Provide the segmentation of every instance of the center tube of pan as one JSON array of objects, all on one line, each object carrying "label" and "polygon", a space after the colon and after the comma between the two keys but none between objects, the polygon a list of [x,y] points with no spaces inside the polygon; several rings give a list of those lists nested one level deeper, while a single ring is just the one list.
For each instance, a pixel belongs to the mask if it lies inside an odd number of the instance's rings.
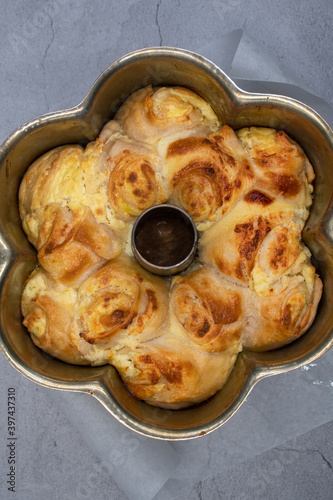
[{"label": "center tube of pan", "polygon": [[155,274],[166,275],[176,274],[186,269],[192,262],[196,251],[198,236],[195,224],[190,216],[182,209],[172,205],[163,204],[151,207],[140,215],[134,225],[132,235],[132,247],[134,255],[138,262],[145,268]]}]

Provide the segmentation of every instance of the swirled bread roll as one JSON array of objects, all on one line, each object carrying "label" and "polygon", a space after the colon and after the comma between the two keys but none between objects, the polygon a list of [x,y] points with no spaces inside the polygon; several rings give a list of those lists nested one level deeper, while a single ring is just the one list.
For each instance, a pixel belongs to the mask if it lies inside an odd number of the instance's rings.
[{"label": "swirled bread roll", "polygon": [[[279,224],[272,228],[264,239],[259,247],[255,257],[250,276],[250,287],[255,290],[258,294],[266,292],[275,281],[288,274],[294,274],[305,273],[308,269],[307,264],[310,262],[311,254],[307,247],[303,244],[301,237],[300,224],[287,220],[285,225]],[[312,282],[313,277],[310,272],[309,282]]]},{"label": "swirled bread roll", "polygon": [[162,87],[154,88],[150,85],[133,93],[120,108],[115,118],[123,128],[125,134],[138,141],[144,141],[152,144],[164,136],[170,136],[176,133],[190,132],[193,130],[203,133],[210,133],[218,129],[220,123],[218,118],[209,104],[197,94],[188,89],[180,87]]},{"label": "swirled bread roll", "polygon": [[164,167],[165,176],[169,186],[170,198],[175,204],[184,208],[192,217],[195,222],[199,224],[198,229],[204,229],[206,224],[215,220],[220,215],[224,214],[253,183],[254,176],[240,141],[229,126],[224,125],[219,132],[208,136],[193,136],[177,140],[168,146]]},{"label": "swirled bread roll", "polygon": [[322,282],[316,274],[313,266],[307,261],[303,266],[301,272],[284,276],[272,283],[268,289],[260,293],[253,292],[249,306],[249,319],[243,333],[243,347],[255,351],[262,351],[273,350],[288,344],[301,336],[311,325],[314,319],[322,292]]},{"label": "swirled bread roll", "polygon": [[145,401],[151,405],[165,408],[176,409],[184,408],[203,401],[214,395],[225,383],[235,363],[237,354],[229,352],[210,353],[199,350],[171,333],[142,345],[128,354],[128,367],[126,371],[115,362],[114,365],[118,370],[125,384],[134,396]]},{"label": "swirled bread roll", "polygon": [[[80,146],[61,146],[51,150],[40,157],[31,165],[25,174],[21,183],[19,191],[19,205],[21,217],[24,219],[26,215],[59,199],[59,191],[64,193],[64,197],[68,196],[70,192],[73,194],[73,184],[69,187],[68,183],[64,182],[65,178],[74,179],[80,168],[80,159],[84,149]],[[82,176],[77,175],[78,179]],[[70,190],[67,192],[68,186]]]},{"label": "swirled bread roll", "polygon": [[21,304],[22,314],[24,318],[23,323],[28,330],[34,343],[43,350],[49,354],[68,363],[77,364],[91,364],[85,358],[74,343],[70,340],[69,333],[73,317],[74,305],[76,301],[76,293],[74,289],[70,287],[57,286],[48,276],[46,272],[41,268],[37,268],[30,276],[23,290]]},{"label": "swirled bread roll", "polygon": [[38,211],[51,204],[59,204],[66,207],[70,203],[85,205],[91,209],[97,221],[107,223],[107,208],[108,204],[107,193],[108,173],[103,141],[97,139],[94,143],[89,143],[85,149],[80,146],[61,146],[46,153],[36,160],[29,168],[24,176],[19,189],[19,207],[24,229],[29,239],[35,246],[38,230]]},{"label": "swirled bread roll", "polygon": [[110,137],[106,140],[107,161],[110,168],[110,172],[108,184],[108,196],[115,214],[118,218],[125,219],[131,216],[137,216],[146,209],[153,205],[162,203],[167,200],[167,196],[159,170],[159,158],[154,150],[141,144],[138,144],[118,134]]},{"label": "swirled bread roll", "polygon": [[79,286],[89,275],[100,267],[108,260],[120,254],[122,248],[120,240],[111,229],[104,224],[98,224],[91,211],[88,207],[80,205],[68,207],[64,207],[57,205],[48,205],[40,214],[39,220],[40,226],[37,244],[38,258],[40,263],[53,279],[67,285]]},{"label": "swirled bread roll", "polygon": [[[79,177],[80,160],[83,150],[80,146],[63,146],[54,149],[44,154],[33,163],[26,172],[20,185],[19,194],[19,209],[23,227],[30,242],[36,247],[38,246],[39,234],[40,227],[39,220],[39,212],[49,205],[62,200],[75,192],[68,182],[64,182],[64,178],[72,178]],[[67,192],[67,187],[69,187],[69,192]]]},{"label": "swirled bread roll", "polygon": [[123,256],[109,262],[85,281],[78,290],[78,299],[75,310],[75,320],[73,324],[71,335],[81,339],[80,348],[85,352],[85,344],[97,346],[95,352],[108,350],[108,358],[110,362],[117,353],[127,346],[134,350],[137,344],[145,342],[162,334],[162,325],[166,318],[168,306],[168,284],[161,278],[151,275],[138,265],[133,258]]},{"label": "swirled bread roll", "polygon": [[301,240],[301,232],[305,221],[292,203],[271,198],[258,191],[251,191],[231,212],[203,234],[201,256],[208,265],[216,266],[226,279],[246,285],[244,290],[246,309],[244,313],[245,321],[242,333],[243,348],[261,351],[275,349],[291,342],[303,334],[311,324],[321,296],[322,284],[310,262],[311,254]]},{"label": "swirled bread roll", "polygon": [[247,152],[256,176],[257,184],[257,188],[266,190],[270,195],[283,197],[301,207],[309,207],[312,201],[312,194],[313,188],[311,183],[314,179],[314,173],[311,165],[300,146],[293,141],[282,130],[278,131],[270,128],[258,127],[251,127],[239,130],[237,134],[244,145]]},{"label": "swirled bread roll", "polygon": [[[204,232],[200,241],[201,249],[201,257],[203,261],[215,267],[223,274],[239,282],[249,283],[258,253],[263,243],[274,228],[282,226],[288,228],[292,224],[296,227],[299,236],[305,222],[299,215],[294,213],[293,205],[286,201],[276,200],[259,191],[252,190],[235,207],[213,226]],[[279,266],[287,265],[292,257],[287,255],[294,251],[288,246],[284,250],[284,259],[280,258]]]},{"label": "swirled bread roll", "polygon": [[172,320],[171,329],[177,328],[176,323],[180,324],[183,339],[200,350],[213,353],[225,351],[236,353],[240,351],[242,330],[244,326],[244,313],[242,299],[242,290],[219,278],[217,274],[206,268],[202,268],[185,277],[176,279],[176,284],[171,288],[170,299]]}]

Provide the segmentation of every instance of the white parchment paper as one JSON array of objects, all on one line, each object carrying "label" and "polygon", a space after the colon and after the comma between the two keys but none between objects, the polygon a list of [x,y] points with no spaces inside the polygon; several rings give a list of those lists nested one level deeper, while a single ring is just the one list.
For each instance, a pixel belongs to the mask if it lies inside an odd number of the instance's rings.
[{"label": "white parchment paper", "polygon": [[[50,396],[82,435],[83,439],[100,460],[104,469],[112,476],[129,500],[167,500],[181,489],[218,473],[223,467],[227,467],[280,444],[324,423],[333,418],[333,354],[332,349],[315,363],[292,372],[263,380],[254,389],[238,412],[222,427],[210,435],[187,442],[165,442],[139,436],[118,422],[93,398],[87,395],[50,391]],[[264,53],[240,29],[223,36],[212,44],[197,51],[217,64],[233,78],[238,86],[248,91],[280,94],[296,98],[317,110],[329,124],[333,125],[333,110],[322,100],[305,89],[271,57]]]}]

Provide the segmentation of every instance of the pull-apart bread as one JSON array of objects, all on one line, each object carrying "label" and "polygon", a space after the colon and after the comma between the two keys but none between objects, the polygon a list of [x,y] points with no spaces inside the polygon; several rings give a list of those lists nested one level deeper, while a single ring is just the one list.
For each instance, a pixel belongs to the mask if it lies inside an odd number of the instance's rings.
[{"label": "pull-apart bread", "polygon": [[[225,383],[242,349],[272,350],[292,342],[306,331],[314,319],[323,286],[312,265],[310,252],[302,240],[302,231],[309,214],[312,198],[314,172],[302,149],[282,131],[260,127],[250,127],[235,131],[221,123],[208,103],[190,90],[178,87],[153,88],[149,86],[131,95],[95,141],[84,147],[72,145],[58,147],[38,158],[27,170],[19,189],[19,207],[24,231],[36,250],[39,263],[26,282],[21,301],[23,321],[34,343],[51,355],[67,363],[96,365],[111,364],[116,368],[128,389],[137,397],[153,405],[171,408],[181,408],[201,402],[215,394]],[[194,263],[185,272],[169,278],[152,275],[134,260],[131,248],[131,230],[136,219],[145,209],[165,202],[180,206],[191,215],[199,232],[199,251]]]}]

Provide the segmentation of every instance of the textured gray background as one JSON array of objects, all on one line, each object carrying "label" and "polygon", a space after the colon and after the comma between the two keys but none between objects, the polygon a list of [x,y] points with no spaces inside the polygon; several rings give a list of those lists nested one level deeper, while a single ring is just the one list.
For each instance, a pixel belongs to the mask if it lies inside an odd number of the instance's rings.
[{"label": "textured gray background", "polygon": [[[333,5],[331,0],[304,1],[272,0],[183,1],[179,0],[138,1],[38,0],[0,0],[0,28],[1,38],[0,79],[0,143],[21,124],[41,114],[73,106],[79,103],[100,73],[119,56],[136,49],[149,46],[168,45],[197,50],[234,29],[242,29],[252,48],[252,59],[244,61],[248,74],[258,81],[266,76],[260,65],[263,59],[271,62],[292,80],[333,105],[332,37]],[[291,395],[288,405],[281,410],[280,433],[295,438],[249,458],[244,457],[235,463],[231,458],[218,473],[212,465],[213,476],[197,482],[195,478],[177,494],[171,489],[163,498],[194,499],[318,499],[329,500],[333,497],[332,402],[332,357],[330,352],[317,366],[318,378],[311,378],[311,369],[283,379],[280,386]],[[0,498],[20,500],[69,499],[125,500],[125,496],[84,441],[80,432],[59,408],[47,389],[35,385],[18,374],[0,355],[0,429],[6,428],[7,406],[7,387],[15,387],[17,392],[18,460],[17,493],[9,493],[6,488],[7,456],[4,430],[0,436]],[[317,410],[318,419],[314,417],[315,404],[308,422],[305,414],[301,425],[286,413],[298,396],[292,393],[293,383],[303,384],[311,398],[316,385],[328,402]],[[273,418],[269,410],[272,386],[269,381],[254,391],[253,397],[262,418]],[[241,60],[229,69],[229,75],[243,77]],[[254,443],[263,439],[258,429],[252,437]],[[249,410],[245,407],[240,418]]]}]

